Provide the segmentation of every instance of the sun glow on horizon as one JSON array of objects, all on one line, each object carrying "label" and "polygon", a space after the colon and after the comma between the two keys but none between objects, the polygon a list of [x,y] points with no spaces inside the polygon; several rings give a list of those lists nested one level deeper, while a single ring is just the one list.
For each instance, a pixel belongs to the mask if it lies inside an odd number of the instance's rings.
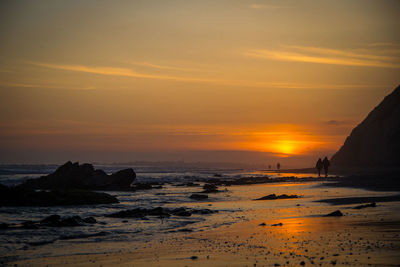
[{"label": "sun glow on horizon", "polygon": [[280,140],[282,141],[277,141],[275,145],[274,146],[277,151],[283,154],[295,154],[297,148],[298,148],[294,142],[290,140]]},{"label": "sun glow on horizon", "polygon": [[276,125],[270,125],[265,131],[254,133],[251,139],[249,137],[249,143],[245,144],[249,149],[254,150],[273,153],[278,157],[287,157],[299,155],[304,155],[312,151],[321,147],[331,147],[332,145],[329,140],[325,140],[319,135],[315,133],[314,134],[302,130],[306,125],[286,125],[278,124]]}]

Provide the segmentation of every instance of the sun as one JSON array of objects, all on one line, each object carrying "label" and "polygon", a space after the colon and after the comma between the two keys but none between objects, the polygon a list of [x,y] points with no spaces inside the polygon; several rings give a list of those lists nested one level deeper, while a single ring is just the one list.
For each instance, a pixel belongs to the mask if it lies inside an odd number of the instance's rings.
[{"label": "sun", "polygon": [[274,146],[274,150],[279,153],[284,154],[294,154],[296,153],[296,149],[297,147],[294,141],[288,140],[281,140],[276,142]]}]

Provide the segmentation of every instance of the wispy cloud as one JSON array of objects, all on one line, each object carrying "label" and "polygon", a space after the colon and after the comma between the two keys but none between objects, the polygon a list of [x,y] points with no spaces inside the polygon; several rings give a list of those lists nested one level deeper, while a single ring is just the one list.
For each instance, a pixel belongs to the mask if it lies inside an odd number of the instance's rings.
[{"label": "wispy cloud", "polygon": [[264,4],[258,4],[257,3],[249,5],[249,8],[253,9],[257,9],[272,10],[281,9],[294,8],[291,6],[278,5]]},{"label": "wispy cloud", "polygon": [[362,50],[362,53],[355,49],[351,50],[343,50],[326,48],[301,46],[283,46],[278,50],[272,50],[254,49],[245,52],[245,55],[252,57],[285,61],[302,62],[352,66],[375,67],[400,68],[400,57],[391,55],[383,55],[376,53],[373,49],[367,50]]},{"label": "wispy cloud", "polygon": [[165,70],[185,71],[199,71],[199,69],[183,67],[171,66],[155,64],[147,62],[131,62],[130,64],[156,69]]},{"label": "wispy cloud", "polygon": [[97,88],[93,86],[83,87],[69,87],[52,85],[40,84],[20,83],[0,83],[0,86],[10,87],[21,88],[39,88],[54,89],[58,89],[77,90],[94,90]]},{"label": "wispy cloud", "polygon": [[140,78],[154,79],[167,80],[184,81],[191,82],[210,82],[210,80],[206,79],[186,77],[163,75],[149,74],[136,72],[128,68],[106,67],[87,66],[81,65],[71,65],[57,64],[45,63],[31,62],[31,64],[42,67],[53,69],[80,72],[90,73],[102,75],[117,76]]},{"label": "wispy cloud", "polygon": [[[30,62],[30,64],[41,67],[52,69],[70,71],[88,73],[110,76],[117,76],[148,79],[165,80],[185,82],[206,83],[224,86],[244,87],[244,86],[260,88],[280,88],[303,89],[319,89],[323,88],[328,89],[337,89],[360,88],[371,88],[371,85],[353,84],[314,84],[279,82],[272,82],[248,80],[228,79],[210,79],[199,77],[200,78],[192,77],[183,77],[166,75],[146,74],[148,73],[136,72],[128,68],[108,67],[102,67],[79,65],[71,65],[47,63]],[[385,85],[377,86],[374,87],[385,87]]]}]

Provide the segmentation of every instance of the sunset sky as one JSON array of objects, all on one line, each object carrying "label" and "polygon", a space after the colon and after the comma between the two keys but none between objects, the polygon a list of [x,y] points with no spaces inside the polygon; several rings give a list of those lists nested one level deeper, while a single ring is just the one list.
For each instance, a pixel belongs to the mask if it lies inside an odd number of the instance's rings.
[{"label": "sunset sky", "polygon": [[286,167],[310,167],[318,157],[331,155],[340,147],[351,130],[389,93],[400,83],[400,1],[370,0],[320,1],[213,0],[191,1],[160,0],[126,1],[13,1],[0,1],[0,163],[61,163],[65,161],[114,162],[171,160],[237,162],[275,164],[279,161]]}]

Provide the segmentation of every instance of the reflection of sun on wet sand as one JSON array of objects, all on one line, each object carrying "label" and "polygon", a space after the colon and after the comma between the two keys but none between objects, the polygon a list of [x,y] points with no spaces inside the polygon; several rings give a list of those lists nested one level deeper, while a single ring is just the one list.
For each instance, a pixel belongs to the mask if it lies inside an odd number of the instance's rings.
[{"label": "reflection of sun on wet sand", "polygon": [[[123,242],[83,243],[71,243],[67,250],[56,243],[52,246],[38,247],[34,253],[42,255],[61,255],[14,262],[23,265],[71,265],[84,266],[89,265],[158,266],[278,266],[309,265],[313,264],[320,265],[394,265],[400,263],[400,215],[398,214],[399,202],[377,202],[376,207],[353,209],[354,204],[343,203],[335,206],[315,201],[325,198],[331,198],[363,196],[391,196],[393,192],[370,192],[359,189],[315,186],[320,182],[303,183],[256,185],[244,185],[230,186],[225,201],[185,203],[188,207],[196,208],[211,207],[222,212],[207,216],[204,222],[185,226],[193,232],[180,232],[178,227],[174,233],[155,235],[145,241],[129,240]],[[298,193],[301,198],[258,201],[252,199],[273,193],[277,195]],[[338,209],[345,215],[341,217],[328,217],[322,216]],[[223,212],[233,206],[238,209],[234,212]]]}]

